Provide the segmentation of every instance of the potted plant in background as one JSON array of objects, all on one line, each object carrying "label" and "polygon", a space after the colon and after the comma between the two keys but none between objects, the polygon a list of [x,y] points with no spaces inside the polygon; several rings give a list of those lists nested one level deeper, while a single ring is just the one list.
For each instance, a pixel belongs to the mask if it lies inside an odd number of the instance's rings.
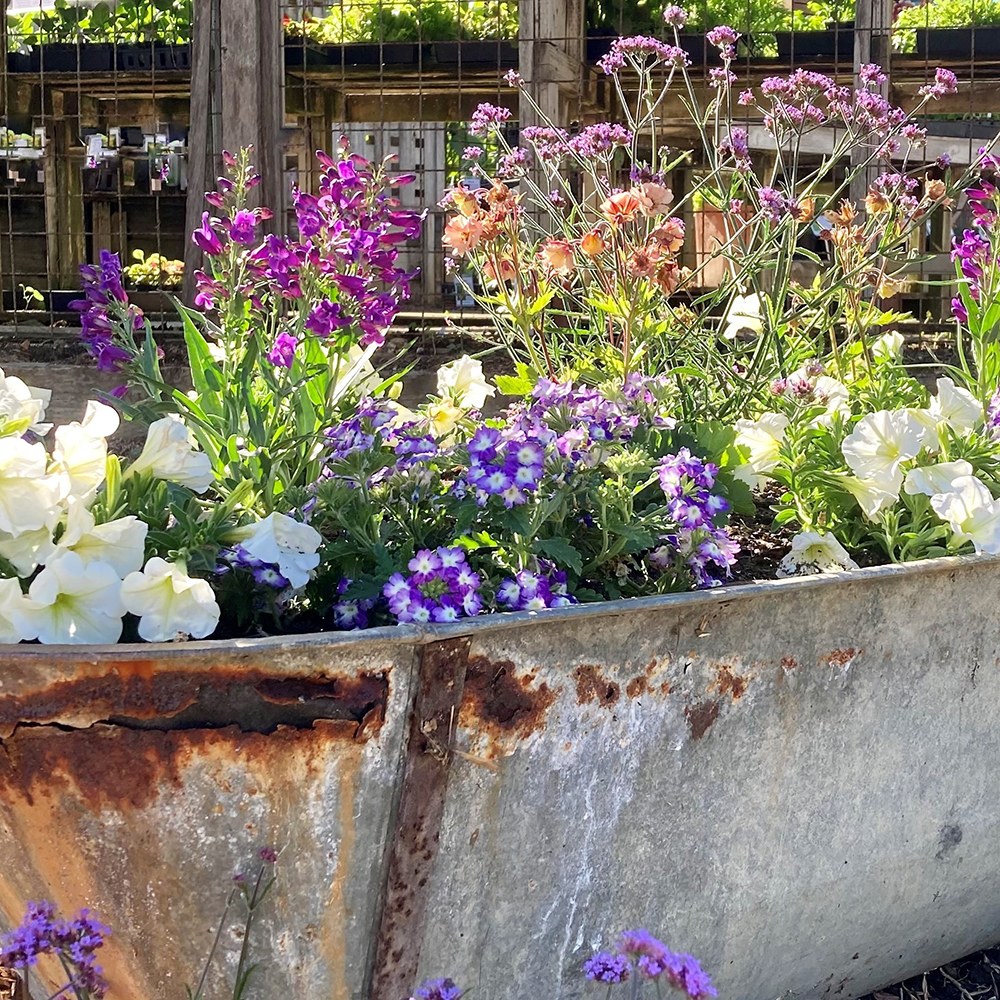
[{"label": "potted plant in background", "polygon": [[918,58],[942,61],[997,57],[1000,53],[1000,2],[996,0],[935,0],[935,3],[917,3],[900,10],[895,23],[894,44],[898,51],[915,54]]},{"label": "potted plant in background", "polygon": [[804,10],[798,9],[792,12],[792,31],[776,32],[778,58],[794,62],[799,59],[816,59],[829,60],[836,64],[853,64],[854,54],[854,0],[810,0]]}]

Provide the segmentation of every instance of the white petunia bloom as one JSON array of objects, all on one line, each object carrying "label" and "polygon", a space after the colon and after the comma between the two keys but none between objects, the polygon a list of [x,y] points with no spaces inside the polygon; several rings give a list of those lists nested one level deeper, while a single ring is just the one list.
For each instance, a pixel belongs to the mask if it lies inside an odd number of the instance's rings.
[{"label": "white petunia bloom", "polygon": [[16,537],[4,532],[0,533],[0,555],[13,565],[20,576],[29,577],[39,565],[43,565],[56,552],[56,546],[53,540],[53,530],[59,518],[59,510],[52,510],[50,523],[40,528],[20,533]]},{"label": "white petunia bloom", "polygon": [[722,335],[725,339],[734,340],[742,330],[750,330],[758,335],[763,329],[760,302],[758,294],[754,293],[746,296],[735,295],[722,322],[724,327]]},{"label": "white petunia bloom", "polygon": [[64,489],[68,496],[82,499],[89,503],[105,478],[107,463],[108,448],[106,438],[117,431],[120,421],[118,413],[111,407],[96,401],[89,401],[84,420],[60,426],[55,432],[51,471],[63,477],[65,482]]},{"label": "white petunia bloom", "polygon": [[923,494],[930,496],[950,492],[952,482],[959,477],[973,476],[973,468],[966,460],[951,461],[912,469],[906,474],[903,490],[910,495]]},{"label": "white petunia bloom", "polygon": [[928,410],[935,423],[945,422],[953,429],[960,432],[970,431],[985,418],[982,405],[971,392],[955,385],[952,379],[945,377],[937,379],[937,393],[931,400]]},{"label": "white petunia bloom", "polygon": [[[27,429],[41,436],[45,435],[52,425],[41,423],[51,398],[51,390],[27,386],[19,377],[7,376],[0,368],[0,433],[22,434]],[[5,424],[10,430],[4,430]]]},{"label": "white petunia bloom", "polygon": [[898,495],[903,480],[902,463],[916,457],[923,446],[923,433],[919,421],[907,410],[893,411],[881,410],[867,415],[860,420],[842,443],[842,452],[848,466],[859,479],[873,482],[884,491]]},{"label": "white petunia bloom", "polygon": [[109,564],[97,562],[87,564],[75,553],[67,552],[50,561],[32,582],[25,600],[11,609],[11,621],[24,639],[36,638],[43,643],[69,643],[74,644],[115,643],[120,639],[124,609],[121,600],[122,580]]},{"label": "white petunia bloom", "polygon": [[953,481],[949,492],[932,496],[931,505],[937,515],[949,524],[957,537],[972,541],[977,553],[1000,554],[1000,506],[985,485],[973,476],[958,477]]},{"label": "white petunia bloom", "polygon": [[64,496],[61,477],[47,474],[48,457],[41,443],[30,444],[19,437],[2,437],[0,441],[0,530],[13,537],[51,525],[54,510]]},{"label": "white petunia bloom", "polygon": [[821,533],[814,531],[801,531],[793,537],[790,550],[781,561],[777,574],[780,577],[809,574],[835,572],[858,569],[858,565],[849,555],[834,535]]},{"label": "white petunia bloom", "polygon": [[873,518],[882,510],[896,503],[899,498],[899,484],[892,488],[893,482],[885,483],[879,480],[862,480],[852,476],[846,475],[839,478],[844,487],[854,496],[866,517]]},{"label": "white petunia bloom", "polygon": [[251,557],[268,564],[277,564],[281,573],[289,582],[293,588],[303,587],[309,580],[311,571],[318,566],[320,558],[317,550],[322,542],[322,536],[312,527],[281,513],[272,513],[252,527],[252,531],[239,545]]},{"label": "white petunia bloom", "polygon": [[145,542],[149,525],[131,514],[96,526],[93,515],[80,500],[70,502],[65,528],[58,544],[58,552],[73,551],[88,565],[93,562],[108,563],[122,578],[142,567],[145,553]]},{"label": "white petunia bloom", "polygon": [[181,637],[205,638],[214,632],[220,619],[220,610],[211,587],[206,580],[189,577],[183,569],[158,557],[152,557],[143,570],[130,573],[122,584],[121,597],[126,610],[140,618],[138,629],[140,637],[151,642],[171,641]]},{"label": "white petunia bloom", "polygon": [[877,338],[872,345],[871,350],[873,357],[882,361],[890,361],[898,359],[901,355],[905,342],[904,336],[897,331],[890,331]]},{"label": "white petunia bloom", "polygon": [[451,398],[456,404],[468,409],[481,409],[487,398],[495,394],[495,388],[485,379],[481,362],[465,355],[459,359],[438,369],[437,376],[437,385],[438,395]]},{"label": "white petunia bloom", "polygon": [[762,486],[767,480],[767,474],[777,466],[780,458],[780,449],[789,424],[788,418],[783,414],[768,411],[755,420],[736,420],[736,445],[747,448],[749,453],[748,461],[734,469],[734,476],[754,488]]},{"label": "white petunia bloom", "polygon": [[0,579],[0,643],[11,644],[20,642],[23,636],[12,620],[14,609],[21,605],[24,601],[19,579]]},{"label": "white petunia bloom", "polygon": [[205,492],[215,480],[209,456],[203,452],[196,450],[196,442],[181,418],[172,414],[153,422],[150,426],[142,452],[127,470],[126,475],[149,471],[155,478],[174,482],[191,489],[197,493]]}]

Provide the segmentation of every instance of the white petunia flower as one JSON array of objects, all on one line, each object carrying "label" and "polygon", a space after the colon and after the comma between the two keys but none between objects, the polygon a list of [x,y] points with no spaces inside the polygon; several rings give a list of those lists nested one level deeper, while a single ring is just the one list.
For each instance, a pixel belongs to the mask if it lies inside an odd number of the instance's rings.
[{"label": "white petunia flower", "polygon": [[860,420],[842,443],[842,452],[848,466],[859,479],[873,481],[884,491],[898,494],[903,478],[902,463],[916,457],[923,445],[923,436],[920,422],[907,410],[892,411],[882,410],[867,415]]},{"label": "white petunia flower", "polygon": [[834,535],[821,533],[814,531],[801,531],[793,537],[790,550],[781,561],[777,574],[780,577],[809,574],[835,572],[858,569],[858,565],[849,555]]},{"label": "white petunia flower", "polygon": [[149,471],[155,478],[174,482],[191,489],[197,493],[205,492],[215,480],[209,456],[203,452],[196,450],[196,441],[178,415],[171,414],[154,422],[150,425],[142,452],[127,470],[126,475]]},{"label": "white petunia flower", "polygon": [[121,578],[142,568],[145,554],[145,542],[149,525],[131,514],[96,526],[93,515],[80,500],[70,502],[65,528],[58,544],[58,552],[73,551],[86,563],[103,562],[111,566]]},{"label": "white petunia flower", "polygon": [[45,435],[52,425],[41,423],[51,398],[51,390],[27,386],[19,377],[7,376],[0,368],[0,433],[20,434],[28,429],[41,436]]},{"label": "white petunia flower", "polygon": [[953,429],[960,432],[970,431],[984,419],[983,406],[970,391],[955,385],[952,379],[945,377],[937,379],[937,394],[930,400],[929,412],[936,423],[945,422]]},{"label": "white petunia flower", "polygon": [[124,609],[121,600],[121,579],[109,564],[97,562],[87,564],[75,553],[67,552],[50,561],[32,582],[23,603],[12,608],[11,620],[24,639],[36,638],[43,643],[67,643],[74,644],[115,643],[120,639]]},{"label": "white petunia flower", "polygon": [[1000,504],[993,500],[992,495],[985,485],[973,476],[964,476],[953,481],[949,492],[931,496],[931,506],[941,519],[948,522],[957,538],[972,540],[977,553],[1000,554]]},{"label": "white petunia flower", "polygon": [[14,623],[12,617],[14,610],[23,603],[24,599],[19,580],[15,579],[0,579],[0,643],[11,644],[20,642],[24,637]]},{"label": "white petunia flower", "polygon": [[749,449],[748,461],[734,469],[734,476],[754,488],[762,486],[767,480],[767,474],[776,467],[780,459],[780,449],[789,424],[788,418],[783,414],[768,411],[755,420],[736,420],[736,445]]},{"label": "white petunia flower", "polygon": [[47,474],[48,457],[41,443],[30,444],[20,437],[2,437],[0,441],[0,530],[15,538],[25,532],[50,526],[54,510],[63,497],[63,484],[58,476]]},{"label": "white petunia flower", "polygon": [[60,512],[54,509],[51,513],[50,523],[40,528],[23,532],[14,537],[5,532],[0,533],[0,555],[12,564],[21,577],[29,577],[39,565],[43,565],[56,552],[56,546],[53,540],[53,530],[58,521]]},{"label": "white petunia flower", "polygon": [[311,571],[318,566],[320,557],[317,550],[322,542],[322,537],[315,529],[284,514],[272,513],[254,525],[251,533],[240,543],[241,547],[249,556],[267,564],[277,564],[281,573],[289,582],[293,588],[303,587],[309,580]]},{"label": "white petunia flower", "polygon": [[51,471],[65,478],[64,491],[71,497],[79,498],[89,503],[104,480],[106,472],[108,449],[106,438],[117,431],[120,421],[118,413],[111,407],[96,401],[89,401],[84,420],[60,426],[55,430],[55,443],[53,448]]},{"label": "white petunia flower", "polygon": [[892,361],[898,359],[901,355],[905,342],[904,336],[897,331],[892,331],[884,334],[875,340],[871,347],[872,357],[882,361]]},{"label": "white petunia flower", "polygon": [[846,475],[840,477],[840,481],[847,490],[854,496],[866,517],[873,518],[882,510],[896,503],[899,498],[899,484],[893,485],[894,479],[888,482],[877,480],[862,480],[852,476]]},{"label": "white petunia flower", "polygon": [[481,362],[465,355],[459,359],[438,369],[437,376],[437,385],[438,395],[451,398],[456,404],[466,409],[481,409],[487,398],[495,394],[495,388],[485,379]]},{"label": "white petunia flower", "polygon": [[211,586],[206,580],[189,577],[183,569],[158,557],[154,557],[147,562],[143,571],[130,573],[123,581],[121,595],[126,610],[140,618],[138,629],[140,637],[151,642],[169,641],[182,637],[204,638],[214,633],[220,618],[220,610]]},{"label": "white petunia flower", "polygon": [[950,492],[952,482],[959,477],[973,476],[973,468],[966,460],[951,461],[912,469],[906,474],[903,490],[910,495],[923,494],[930,496]]},{"label": "white petunia flower", "polygon": [[722,322],[724,327],[722,336],[729,340],[734,340],[742,330],[750,330],[758,335],[763,329],[760,302],[758,294],[754,293],[746,296],[735,295]]}]

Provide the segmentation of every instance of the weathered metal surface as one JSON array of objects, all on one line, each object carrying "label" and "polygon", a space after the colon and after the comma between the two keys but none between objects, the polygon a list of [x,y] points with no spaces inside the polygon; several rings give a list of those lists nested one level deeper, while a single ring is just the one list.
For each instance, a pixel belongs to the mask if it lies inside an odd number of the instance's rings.
[{"label": "weathered metal surface", "polygon": [[[154,1000],[184,996],[184,984],[198,981],[235,872],[254,863],[259,846],[278,848],[279,887],[265,905],[252,956],[261,963],[253,996],[352,998],[361,996],[383,871],[382,860],[400,771],[416,646],[401,640],[281,641],[81,650],[7,647],[0,664],[0,920],[8,925],[18,920],[28,899],[51,898],[68,914],[85,905],[95,907],[116,932],[101,956],[115,997]],[[235,909],[222,938],[220,959],[208,995],[227,995],[221,981],[233,973],[243,915]],[[58,972],[44,969],[54,987]]]},{"label": "weathered metal surface", "polygon": [[387,876],[377,939],[371,1000],[396,1000],[409,994],[417,974],[429,886],[436,859],[450,763],[452,732],[462,700],[470,641],[466,636],[434,643],[423,647],[398,813],[389,847]]},{"label": "weathered metal surface", "polygon": [[[117,929],[105,959],[115,998],[176,998],[207,954],[231,871],[268,842],[280,848],[281,884],[262,917],[255,954],[263,960],[257,996],[401,1000],[420,977],[450,975],[484,1000],[515,1000],[541,992],[555,1000],[584,997],[580,962],[624,927],[643,925],[703,959],[725,998],[855,996],[996,941],[1000,923],[1000,638],[995,607],[1000,560],[973,558],[535,614],[495,616],[459,625],[375,630],[364,635],[84,650],[6,647],[0,658],[0,918],[14,922],[28,898],[53,897],[63,911],[94,905]],[[239,944],[235,917],[223,937],[223,968],[231,968]]]},{"label": "weathered metal surface", "polygon": [[589,995],[579,965],[623,928],[642,925],[702,959],[725,997],[756,1000],[790,997],[855,996],[995,942],[1000,930],[1000,637],[996,605],[998,560],[973,561],[873,570],[841,578],[783,582],[713,593],[538,615],[534,621],[494,621],[475,628],[455,746],[499,765],[497,774],[453,756],[424,930],[420,975],[450,975],[480,998],[511,1000],[539,993],[561,1000]]}]

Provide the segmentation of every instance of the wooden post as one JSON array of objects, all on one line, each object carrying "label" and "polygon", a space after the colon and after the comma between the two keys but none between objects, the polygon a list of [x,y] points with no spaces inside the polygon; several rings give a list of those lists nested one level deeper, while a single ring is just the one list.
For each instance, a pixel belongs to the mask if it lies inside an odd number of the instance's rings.
[{"label": "wooden post", "polygon": [[[283,166],[281,145],[283,68],[279,0],[200,0],[194,6],[191,94],[191,120],[188,144],[188,193],[186,209],[186,232],[200,225],[205,193],[213,186],[222,149],[234,151],[249,144],[254,147],[253,161],[263,180],[254,195],[256,203],[271,207],[276,214],[270,229],[280,229],[283,204]],[[186,247],[184,297],[189,303],[194,295],[193,273],[201,264],[201,254],[192,244]]]},{"label": "wooden post", "polygon": [[[893,0],[855,0],[855,13],[854,86],[860,87],[859,71],[864,64],[875,63],[881,67],[887,78],[879,89],[883,96],[888,98],[890,91],[890,49],[893,7]],[[850,193],[851,199],[860,210],[870,186],[882,168],[878,163],[874,163],[856,175],[851,184]],[[865,147],[857,147],[852,150],[851,158],[852,168],[857,168],[870,157],[872,150]]]},{"label": "wooden post", "polygon": [[79,265],[86,260],[86,247],[83,202],[82,161],[79,155],[80,148],[77,140],[78,122],[76,93],[52,90],[47,94],[52,114],[46,117],[50,133],[44,164],[46,234],[49,284],[50,288],[77,288],[79,281]]},{"label": "wooden post", "polygon": [[[519,51],[520,71],[525,83],[527,92],[545,115],[558,125],[565,126],[575,115],[580,104],[584,70],[585,32],[584,0],[521,0],[519,7]],[[538,124],[538,117],[526,96],[521,97],[519,113],[520,127]]]}]

